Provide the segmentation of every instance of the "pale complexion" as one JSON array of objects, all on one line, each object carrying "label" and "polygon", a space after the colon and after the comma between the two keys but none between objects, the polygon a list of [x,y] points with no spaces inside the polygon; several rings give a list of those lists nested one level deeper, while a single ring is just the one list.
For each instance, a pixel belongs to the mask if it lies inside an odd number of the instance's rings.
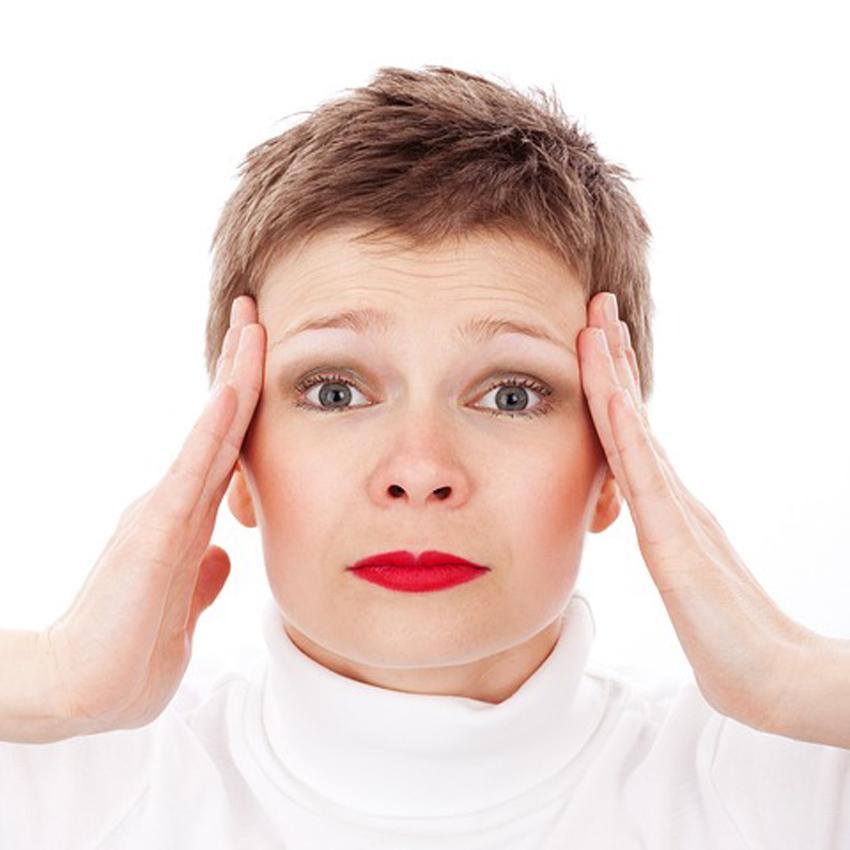
[{"label": "pale complexion", "polygon": [[[262,390],[228,493],[228,505],[241,524],[260,529],[269,584],[290,637],[303,653],[339,674],[380,687],[415,693],[453,695],[497,703],[511,696],[549,655],[558,637],[563,610],[576,584],[585,532],[601,532],[618,517],[622,496],[609,467],[582,389],[577,350],[578,334],[589,322],[580,283],[564,263],[533,240],[482,232],[423,252],[352,243],[353,230],[342,228],[322,234],[271,264],[256,306],[267,339]],[[432,593],[407,593],[390,590],[359,579],[345,567],[369,554],[398,549],[440,549],[492,568],[482,578]],[[287,335],[308,318],[363,306],[387,312],[391,322],[361,334],[349,328],[325,328]],[[542,326],[554,343],[506,332],[485,340],[456,334],[458,326],[484,315]],[[318,372],[344,378],[351,392],[340,411],[320,402],[321,382],[299,392],[295,387],[306,374]],[[497,404],[499,388],[509,379],[531,379],[524,408]]]}]

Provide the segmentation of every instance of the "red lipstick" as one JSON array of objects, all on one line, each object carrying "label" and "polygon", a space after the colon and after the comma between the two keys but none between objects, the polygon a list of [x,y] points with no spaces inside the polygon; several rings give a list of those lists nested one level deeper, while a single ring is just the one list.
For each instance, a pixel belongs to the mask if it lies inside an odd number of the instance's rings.
[{"label": "red lipstick", "polygon": [[442,589],[472,580],[489,572],[488,568],[450,554],[432,550],[421,553],[418,557],[411,552],[399,550],[375,555],[360,560],[348,568],[358,577],[394,590],[413,592],[424,592]]}]

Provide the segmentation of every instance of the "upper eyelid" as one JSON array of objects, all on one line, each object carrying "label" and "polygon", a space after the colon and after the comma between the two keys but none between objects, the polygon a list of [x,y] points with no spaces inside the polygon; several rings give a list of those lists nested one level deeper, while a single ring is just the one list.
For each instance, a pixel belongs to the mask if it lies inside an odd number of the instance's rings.
[{"label": "upper eyelid", "polygon": [[[554,394],[554,390],[545,380],[520,372],[506,372],[501,375],[494,377],[488,382],[487,391],[508,382],[512,379],[534,383],[538,386],[531,388],[545,396]],[[335,381],[354,385],[358,384],[354,378],[345,376],[337,373],[332,369],[325,372],[313,372],[296,382],[295,389],[300,392],[304,392],[317,384]]]},{"label": "upper eyelid", "polygon": [[[557,402],[549,397],[557,394],[554,389],[541,379],[521,372],[507,372],[490,380],[485,388],[476,398],[480,397],[503,385],[511,385],[511,379],[519,379],[515,382],[521,386],[525,386],[523,381],[534,385],[525,387],[538,394],[542,398],[537,407],[551,406]],[[360,391],[355,380],[338,373],[331,369],[323,372],[314,372],[296,382],[295,389],[299,396],[303,396],[314,387],[326,383],[336,382],[350,384]],[[367,407],[372,405],[359,405],[356,407]]]}]

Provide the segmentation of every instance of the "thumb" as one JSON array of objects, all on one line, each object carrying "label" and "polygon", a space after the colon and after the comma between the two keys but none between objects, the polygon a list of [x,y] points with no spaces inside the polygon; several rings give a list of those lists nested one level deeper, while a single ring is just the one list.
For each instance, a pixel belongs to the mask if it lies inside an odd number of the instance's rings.
[{"label": "thumb", "polygon": [[202,558],[194,591],[187,625],[189,631],[190,641],[193,637],[196,625],[201,613],[213,603],[222,589],[230,573],[230,560],[227,552],[217,545],[209,545]]}]

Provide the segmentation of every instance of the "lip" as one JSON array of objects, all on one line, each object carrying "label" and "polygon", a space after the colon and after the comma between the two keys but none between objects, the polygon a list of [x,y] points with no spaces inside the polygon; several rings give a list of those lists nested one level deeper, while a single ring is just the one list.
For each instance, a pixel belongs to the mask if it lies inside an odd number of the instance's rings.
[{"label": "lip", "polygon": [[358,561],[348,568],[358,577],[394,590],[410,592],[422,592],[442,589],[466,582],[484,575],[489,568],[448,553],[430,550],[417,555],[409,551],[397,550],[367,557]]}]

